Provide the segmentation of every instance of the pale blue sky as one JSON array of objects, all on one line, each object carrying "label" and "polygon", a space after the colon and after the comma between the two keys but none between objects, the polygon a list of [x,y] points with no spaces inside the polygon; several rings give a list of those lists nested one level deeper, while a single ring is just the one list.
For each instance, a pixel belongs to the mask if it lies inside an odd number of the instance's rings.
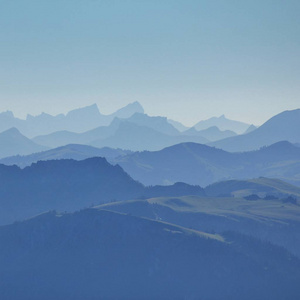
[{"label": "pale blue sky", "polygon": [[0,111],[11,110],[19,117],[25,117],[26,113],[37,114],[43,111],[54,114],[97,102],[101,113],[109,113],[133,101],[139,101],[150,115],[164,115],[191,125],[202,119],[223,114],[230,118],[259,124],[282,110],[300,108],[300,1],[256,0],[206,0],[151,0],[147,1],[113,0],[0,0]]}]

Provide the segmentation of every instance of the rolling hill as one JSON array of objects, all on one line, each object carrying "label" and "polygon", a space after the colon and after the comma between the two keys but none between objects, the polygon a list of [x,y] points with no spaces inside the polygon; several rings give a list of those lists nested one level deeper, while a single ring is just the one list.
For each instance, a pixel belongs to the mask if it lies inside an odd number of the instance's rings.
[{"label": "rolling hill", "polygon": [[219,181],[231,179],[244,179],[262,177],[278,178],[296,184],[300,184],[300,148],[293,145],[287,142],[280,142],[256,151],[241,153],[232,153],[216,148],[194,143],[184,143],[172,146],[159,151],[147,151],[134,153],[119,158],[114,161],[119,164],[135,179],[147,185],[164,184],[171,184],[179,181],[204,186]]},{"label": "rolling hill", "polygon": [[219,182],[210,185],[205,188],[205,191],[208,196],[216,197],[223,196],[229,196],[240,197],[249,196],[255,194],[261,197],[266,197],[271,196],[279,198],[287,197],[291,195],[300,199],[300,187],[295,186],[287,183],[278,179],[273,179],[261,177],[260,178],[245,180],[231,180]]},{"label": "rolling hill", "polygon": [[16,166],[10,166],[0,165],[0,224],[6,224],[29,217],[36,214],[46,211],[56,209],[60,211],[72,211],[98,204],[121,200],[154,197],[160,195],[176,196],[189,195],[204,195],[204,190],[198,186],[190,186],[186,184],[178,183],[168,187],[146,187],[134,180],[118,165],[114,166],[108,163],[104,158],[97,157],[83,160],[77,161],[71,159],[40,161],[22,169]]},{"label": "rolling hill", "polygon": [[99,299],[99,295],[104,299],[230,299],[296,299],[300,291],[298,283],[300,276],[299,260],[286,251],[271,244],[236,234],[213,235],[165,223],[97,209],[88,209],[72,214],[57,214],[53,212],[41,215],[29,220],[0,228],[0,258],[1,298],[14,300],[61,299],[67,300],[82,299]]},{"label": "rolling hill", "polygon": [[197,230],[213,233],[224,234],[224,232],[235,232],[267,241],[287,249],[300,258],[300,212],[299,199],[297,204],[285,201],[285,199],[269,199],[249,200],[239,197],[215,197],[184,196],[180,197],[161,197],[144,200],[136,200],[105,204],[99,206],[98,208],[129,214],[135,216],[158,220],[175,224]]}]

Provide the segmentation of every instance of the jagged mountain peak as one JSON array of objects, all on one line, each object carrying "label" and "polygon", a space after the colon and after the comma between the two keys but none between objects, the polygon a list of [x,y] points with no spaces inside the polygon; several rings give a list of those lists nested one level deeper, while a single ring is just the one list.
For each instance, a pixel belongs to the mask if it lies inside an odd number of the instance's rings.
[{"label": "jagged mountain peak", "polygon": [[101,115],[97,105],[95,102],[94,104],[80,108],[75,109],[68,112],[66,116],[68,117],[79,116],[83,116],[81,115],[88,116],[97,116]]},{"label": "jagged mountain peak", "polygon": [[118,110],[114,113],[113,112],[112,116],[122,118],[128,118],[132,116],[133,114],[138,113],[144,113],[144,109],[140,103],[136,101],[132,103],[130,103],[124,107]]},{"label": "jagged mountain peak", "polygon": [[22,135],[19,130],[15,127],[11,127],[11,128],[6,130],[1,133],[2,136],[4,134],[9,135],[13,135],[11,134],[18,135],[16,134],[21,135]]},{"label": "jagged mountain peak", "polygon": [[240,134],[245,132],[250,125],[246,123],[234,120],[228,119],[224,114],[219,117],[214,117],[204,120],[201,121],[194,125],[195,128],[200,131],[208,128],[214,126],[218,127],[222,131],[226,130],[230,130],[236,133]]},{"label": "jagged mountain peak", "polygon": [[6,117],[10,118],[14,118],[14,115],[12,111],[8,110],[7,111],[1,112],[0,115]]}]

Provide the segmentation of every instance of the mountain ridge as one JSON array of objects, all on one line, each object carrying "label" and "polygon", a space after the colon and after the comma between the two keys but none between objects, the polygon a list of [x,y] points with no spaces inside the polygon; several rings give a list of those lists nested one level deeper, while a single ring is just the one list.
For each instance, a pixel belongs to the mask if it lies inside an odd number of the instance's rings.
[{"label": "mountain ridge", "polygon": [[261,147],[269,145],[283,140],[287,140],[292,143],[300,142],[300,132],[296,129],[300,127],[300,109],[294,110],[288,110],[280,113],[274,116],[268,120],[258,128],[248,133],[239,136],[227,138],[222,140],[211,143],[208,144],[225,150],[233,152],[239,152],[246,151],[255,150]]},{"label": "mountain ridge", "polygon": [[0,158],[6,157],[9,155],[24,155],[36,152],[39,152],[48,149],[47,147],[40,145],[29,139],[23,135],[21,133],[17,128],[13,127],[1,133],[0,134]]}]

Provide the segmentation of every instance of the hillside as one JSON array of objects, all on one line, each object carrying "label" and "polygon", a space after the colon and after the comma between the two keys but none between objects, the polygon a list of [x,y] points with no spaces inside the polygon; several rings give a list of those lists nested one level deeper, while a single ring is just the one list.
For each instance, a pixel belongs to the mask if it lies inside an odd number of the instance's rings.
[{"label": "hillside", "polygon": [[105,299],[195,299],[260,299],[295,299],[300,291],[298,283],[300,277],[299,260],[280,248],[238,234],[212,235],[169,224],[102,210],[90,209],[76,213],[60,215],[53,213],[45,214],[24,222],[0,228],[0,262],[1,294],[4,299],[18,300],[29,299],[71,299],[96,299],[100,295]]},{"label": "hillside", "polygon": [[291,195],[300,199],[300,187],[297,187],[282,181],[278,179],[273,179],[261,177],[260,178],[245,180],[231,180],[219,182],[210,185],[205,188],[205,191],[208,196],[218,197],[221,196],[234,196],[241,197],[248,196],[252,194],[256,194],[260,197],[273,196],[279,198],[287,197]]},{"label": "hillside", "polygon": [[144,200],[138,200],[104,204],[98,207],[100,208],[128,214],[135,216],[172,223],[192,229],[221,234],[225,232],[232,231],[236,232],[264,240],[283,247],[289,250],[300,258],[300,212],[299,199],[297,204],[286,202],[285,199],[269,199],[249,200],[239,197],[220,197],[185,196],[181,197],[161,197]]},{"label": "hillside", "polygon": [[230,153],[216,148],[194,143],[184,143],[168,147],[160,151],[147,151],[134,153],[119,158],[114,161],[119,164],[135,179],[147,185],[164,184],[171,184],[179,181],[204,186],[218,181],[230,179],[244,179],[262,177],[278,178],[296,184],[300,184],[300,148],[293,145],[287,142],[281,142],[256,151],[241,153]]},{"label": "hillside", "polygon": [[134,180],[118,165],[114,166],[110,164],[103,158],[98,157],[79,161],[69,159],[59,160],[40,161],[22,169],[16,166],[10,166],[0,165],[0,224],[7,224],[19,220],[50,210],[56,209],[60,211],[72,211],[98,204],[116,201],[157,196],[161,193],[168,196],[197,195],[204,195],[204,190],[200,187],[190,186],[186,184],[177,184],[167,187],[146,187]]}]

